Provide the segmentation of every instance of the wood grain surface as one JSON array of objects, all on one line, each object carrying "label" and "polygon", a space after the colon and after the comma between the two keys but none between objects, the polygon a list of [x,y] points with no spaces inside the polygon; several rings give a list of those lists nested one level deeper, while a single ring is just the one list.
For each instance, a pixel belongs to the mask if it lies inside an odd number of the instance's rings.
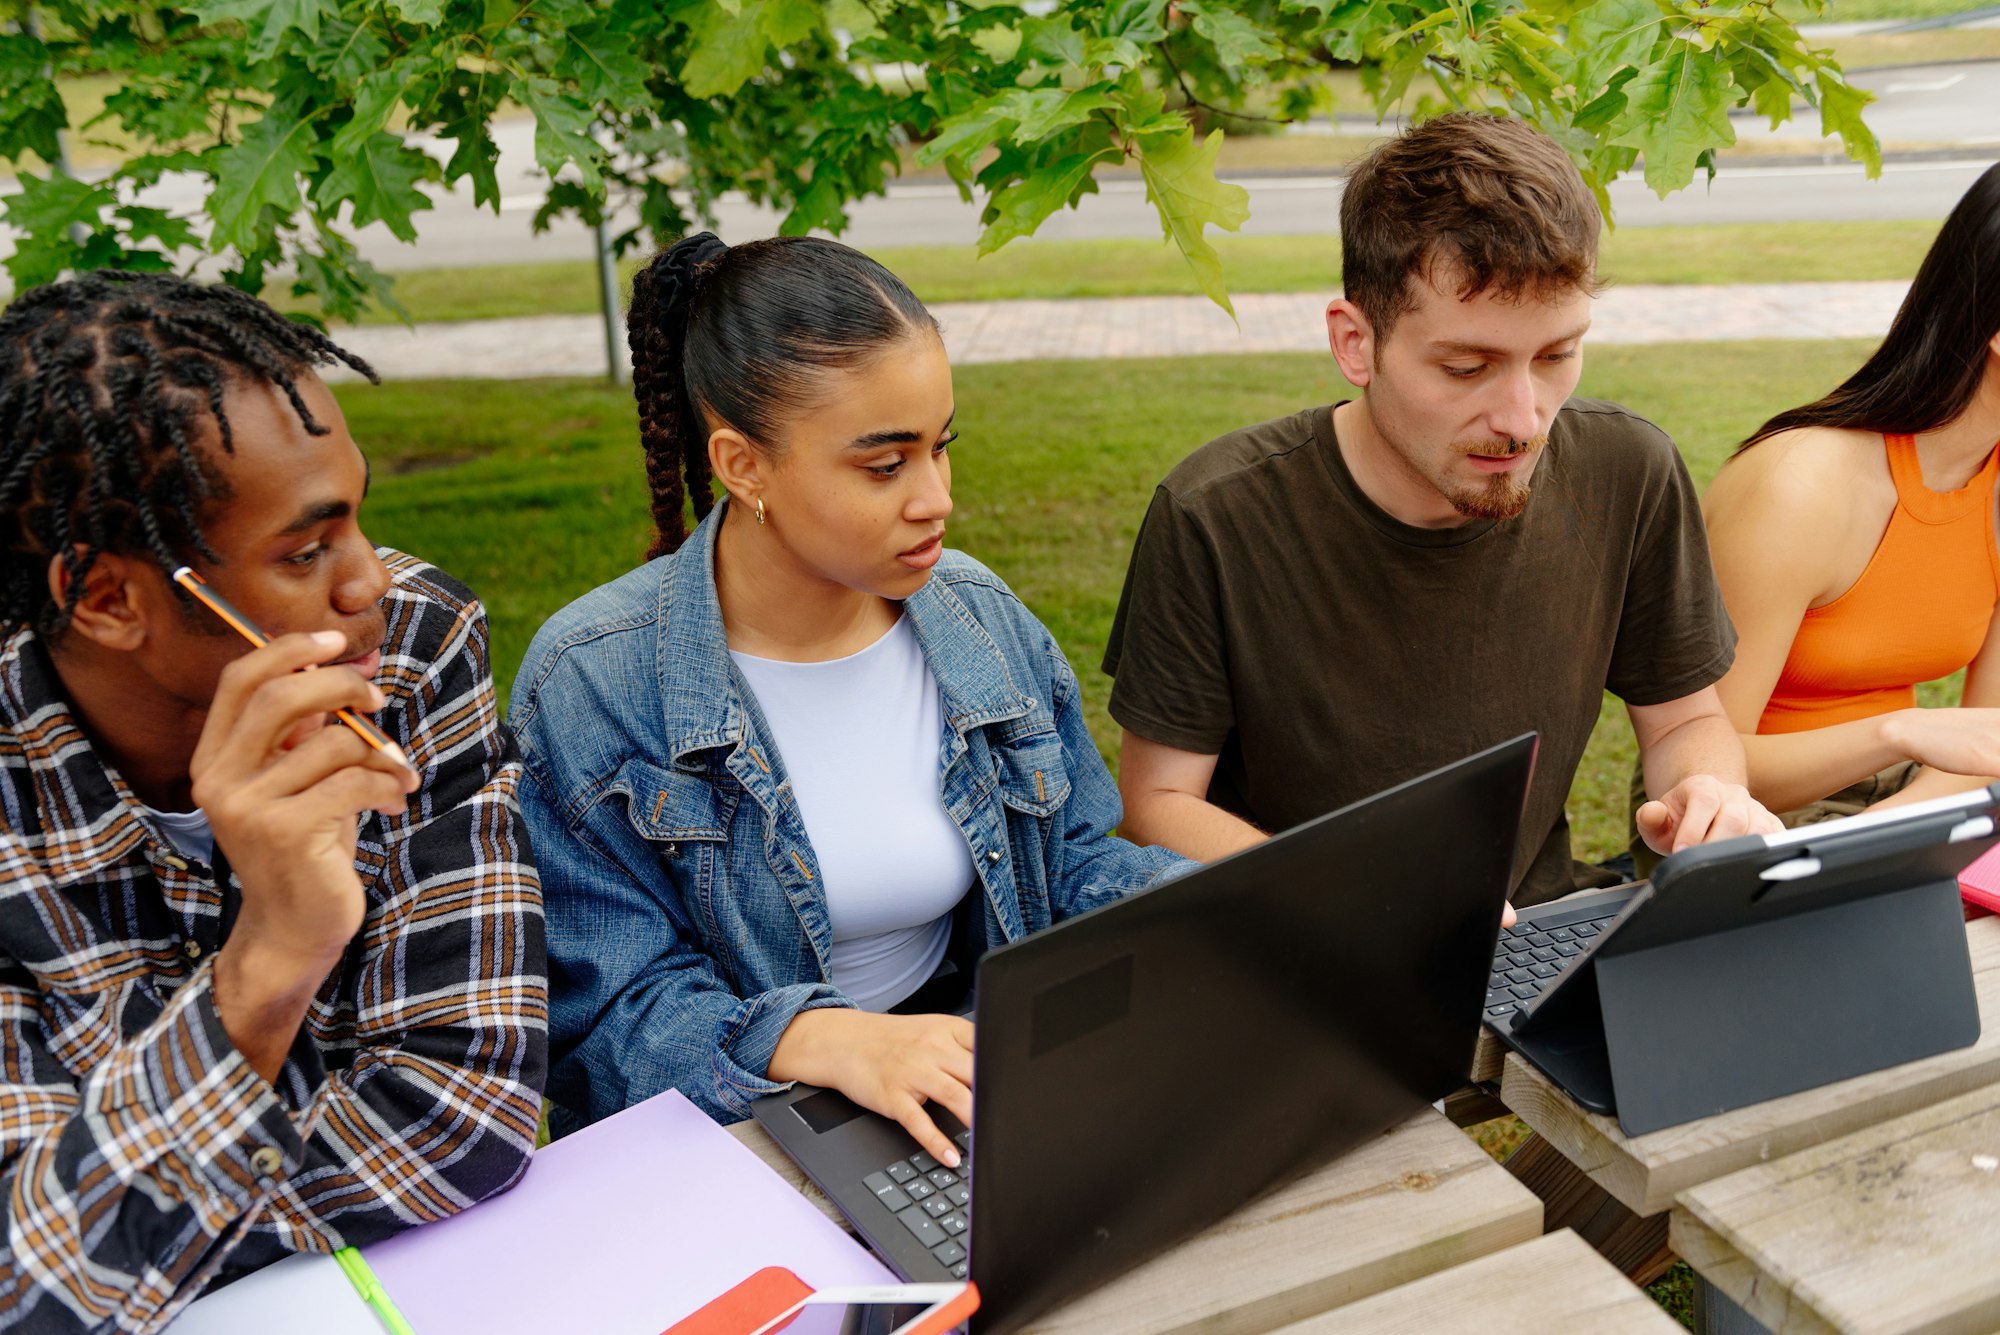
[{"label": "wood grain surface", "polygon": [[1772,1330],[1786,1332],[1868,1332],[1872,1335],[1982,1335],[2000,1328],[2000,1086],[1990,1086],[1823,1145],[1698,1186],[1682,1194],[1671,1216],[1672,1244],[1698,1272]]},{"label": "wood grain surface", "polygon": [[1548,1335],[1552,1332],[1589,1332],[1593,1335],[1682,1335],[1682,1328],[1645,1294],[1573,1232],[1561,1230],[1524,1244],[1474,1260],[1283,1329],[1279,1335]]}]

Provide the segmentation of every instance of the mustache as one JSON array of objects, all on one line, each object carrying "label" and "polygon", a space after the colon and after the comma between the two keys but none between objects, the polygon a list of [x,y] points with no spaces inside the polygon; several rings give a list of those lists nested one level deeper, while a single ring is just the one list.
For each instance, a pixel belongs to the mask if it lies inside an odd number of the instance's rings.
[{"label": "mustache", "polygon": [[1531,440],[1519,440],[1511,438],[1491,438],[1483,440],[1457,442],[1454,447],[1463,455],[1478,455],[1492,457],[1507,457],[1532,451],[1541,448],[1547,444],[1549,437],[1545,434]]}]

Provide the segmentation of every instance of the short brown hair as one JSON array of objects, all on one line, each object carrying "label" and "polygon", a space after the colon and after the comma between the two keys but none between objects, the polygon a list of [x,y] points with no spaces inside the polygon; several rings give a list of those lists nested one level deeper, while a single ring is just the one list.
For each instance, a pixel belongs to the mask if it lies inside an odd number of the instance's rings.
[{"label": "short brown hair", "polygon": [[1455,265],[1463,277],[1457,295],[1465,301],[1490,288],[1504,295],[1552,296],[1577,287],[1594,291],[1597,244],[1602,221],[1596,201],[1565,152],[1553,140],[1517,120],[1479,113],[1453,112],[1422,123],[1375,149],[1349,173],[1340,211],[1344,290],[1382,340],[1400,315],[1415,305],[1414,279],[1434,281],[1440,261]]}]

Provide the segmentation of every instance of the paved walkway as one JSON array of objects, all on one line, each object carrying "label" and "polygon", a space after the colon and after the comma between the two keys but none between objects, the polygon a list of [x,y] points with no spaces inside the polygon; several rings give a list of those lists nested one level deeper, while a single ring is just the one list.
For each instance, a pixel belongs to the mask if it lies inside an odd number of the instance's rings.
[{"label": "paved walkway", "polygon": [[[944,329],[948,352],[955,363],[1209,355],[1279,351],[1324,352],[1323,294],[1248,294],[1234,297],[1240,327],[1204,298],[1162,297],[939,303],[931,307]],[[1907,285],[1898,281],[1766,285],[1612,287],[1598,300],[1589,342],[1596,345],[1756,339],[1873,338],[1885,333]],[[606,367],[602,322],[592,316],[553,316],[471,322],[353,328],[339,332],[339,340],[391,378],[517,378],[603,375]]]}]

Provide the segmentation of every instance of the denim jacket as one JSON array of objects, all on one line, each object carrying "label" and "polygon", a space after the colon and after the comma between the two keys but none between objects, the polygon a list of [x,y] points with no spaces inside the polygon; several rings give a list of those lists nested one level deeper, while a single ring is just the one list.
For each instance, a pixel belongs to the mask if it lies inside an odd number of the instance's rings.
[{"label": "denim jacket", "polygon": [[[712,568],[720,506],[679,550],[594,591],[559,613],[534,637],[513,690],[510,718],[525,757],[521,802],[542,875],[551,973],[551,1081],[558,1132],[599,1119],[673,1086],[724,1122],[745,1116],[750,1100],[787,1087],[765,1077],[779,1038],[801,1010],[854,1003],[830,985],[831,927],[816,860],[771,731],[727,650]],[[1174,874],[1189,864],[1164,849],[1138,847],[1110,834],[1122,815],[1117,791],[1085,727],[1076,677],[1051,635],[999,579],[974,560],[949,550],[904,609],[942,694],[941,795],[977,867],[986,946],[1009,942]],[[882,837],[894,838],[895,813],[884,812]]]}]

